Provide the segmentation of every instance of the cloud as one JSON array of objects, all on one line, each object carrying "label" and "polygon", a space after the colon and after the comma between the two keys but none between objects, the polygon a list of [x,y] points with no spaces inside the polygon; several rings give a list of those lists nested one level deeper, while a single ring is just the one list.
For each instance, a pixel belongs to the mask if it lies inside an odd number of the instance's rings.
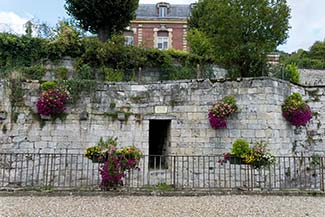
[{"label": "cloud", "polygon": [[12,12],[0,12],[0,32],[7,32],[19,34],[23,34],[25,31],[24,25],[29,19],[21,17],[16,14]]},{"label": "cloud", "polygon": [[286,44],[278,48],[290,52],[295,51],[301,48],[307,50],[312,46],[315,41],[323,41],[325,37],[325,15],[324,11],[325,5],[325,0],[306,0],[302,1],[292,0],[288,0],[288,4],[290,5],[291,9],[291,18],[290,22],[291,28],[289,32],[289,37]]}]

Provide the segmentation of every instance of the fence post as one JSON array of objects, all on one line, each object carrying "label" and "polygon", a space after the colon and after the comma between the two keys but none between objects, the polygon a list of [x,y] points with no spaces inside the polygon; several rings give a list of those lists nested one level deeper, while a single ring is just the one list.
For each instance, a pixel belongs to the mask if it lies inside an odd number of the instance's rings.
[{"label": "fence post", "polygon": [[202,77],[202,73],[201,69],[200,64],[197,64],[197,79],[201,79]]},{"label": "fence post", "polygon": [[176,188],[176,156],[173,156],[174,160],[173,161],[173,187]]},{"label": "fence post", "polygon": [[250,165],[251,171],[251,191],[255,190],[254,189],[254,184],[255,178],[254,180],[255,170],[252,165]]},{"label": "fence post", "polygon": [[324,157],[321,157],[320,168],[320,178],[321,176],[320,184],[320,188],[322,189],[319,189],[323,192],[325,191],[324,186],[324,168],[323,170],[324,165],[323,163]]},{"label": "fence post", "polygon": [[137,80],[140,84],[142,81],[142,69],[143,68],[139,67],[137,77],[138,77]]}]

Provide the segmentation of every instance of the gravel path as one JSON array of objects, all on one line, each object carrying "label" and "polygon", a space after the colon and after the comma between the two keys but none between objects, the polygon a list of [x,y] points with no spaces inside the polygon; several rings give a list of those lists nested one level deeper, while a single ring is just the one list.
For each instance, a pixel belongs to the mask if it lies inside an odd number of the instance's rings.
[{"label": "gravel path", "polygon": [[271,217],[269,216],[284,217],[314,216],[325,217],[325,197],[307,197],[299,196],[295,197],[281,196],[240,196],[233,195],[229,196],[215,196],[193,197],[150,197],[144,196],[106,197],[95,196],[89,197],[5,197],[0,197],[0,217],[19,216],[23,217],[46,216],[70,216],[82,217],[94,216],[98,217],[105,216],[154,216],[152,217],[162,216],[166,217],[171,216],[197,217],[220,216],[226,217],[237,216],[243,217],[252,216],[260,216]]}]

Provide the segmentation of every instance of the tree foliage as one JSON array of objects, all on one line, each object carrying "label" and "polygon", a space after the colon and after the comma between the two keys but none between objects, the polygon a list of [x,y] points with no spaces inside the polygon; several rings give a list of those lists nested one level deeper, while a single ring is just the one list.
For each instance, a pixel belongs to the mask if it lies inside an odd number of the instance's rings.
[{"label": "tree foliage", "polygon": [[204,33],[196,28],[192,29],[188,32],[187,40],[189,41],[190,45],[191,51],[197,55],[202,56],[208,57],[212,57],[213,55],[213,49],[212,49],[210,40],[206,37],[205,33]]},{"label": "tree foliage", "polygon": [[280,59],[281,63],[285,65],[293,63],[297,65],[299,67],[297,68],[314,69],[325,69],[325,40],[323,41],[316,41],[311,47],[309,51],[306,51],[302,49],[300,49],[297,51],[290,54],[282,54]]},{"label": "tree foliage", "polygon": [[69,15],[73,16],[77,20],[79,21],[79,25],[85,30],[93,33],[97,33],[100,40],[105,41],[109,38],[114,34],[122,31],[128,26],[130,21],[135,17],[135,12],[138,6],[139,0],[66,0],[65,7]]},{"label": "tree foliage", "polygon": [[[73,58],[74,62],[74,68],[73,79],[81,80],[85,79],[90,80],[112,80],[116,81],[120,80],[127,81],[134,80],[136,74],[141,70],[160,70],[161,80],[191,79],[196,78],[197,64],[202,64],[202,67],[209,68],[210,60],[181,51],[171,50],[145,49],[132,46],[125,46],[124,36],[112,36],[110,41],[102,42],[95,37],[88,37],[84,36],[71,26],[64,22],[61,22],[57,30],[57,35],[53,38],[48,39],[14,35],[5,33],[0,33],[0,78],[7,78],[11,76],[13,72],[17,72],[24,79],[42,79],[46,70],[46,66],[59,64],[63,57],[69,56]],[[56,74],[56,78],[62,80],[67,79],[68,70],[62,66],[54,70]]]},{"label": "tree foliage", "polygon": [[[266,64],[266,55],[270,52],[274,51],[278,45],[284,43],[288,36],[290,10],[287,5],[285,0],[200,0],[192,12],[189,22],[190,29],[196,29],[200,32],[205,34],[213,49],[213,53],[218,64],[226,68],[229,72],[237,74],[239,76],[256,76],[261,75]],[[193,44],[193,39],[190,38],[190,44]],[[195,48],[193,51],[196,52]]]}]

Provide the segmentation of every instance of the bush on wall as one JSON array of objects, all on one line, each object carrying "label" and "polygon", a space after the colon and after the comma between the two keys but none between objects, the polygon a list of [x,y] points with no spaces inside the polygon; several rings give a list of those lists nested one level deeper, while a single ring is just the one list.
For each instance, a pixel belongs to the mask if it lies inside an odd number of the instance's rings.
[{"label": "bush on wall", "polygon": [[[72,57],[77,60],[76,69],[80,79],[96,79],[105,80],[105,75],[88,75],[90,71],[94,74],[101,73],[101,67],[110,68],[115,71],[123,73],[123,80],[130,80],[134,79],[134,74],[138,72],[140,68],[159,68],[163,70],[163,75],[162,79],[179,79],[196,78],[196,68],[198,63],[202,66],[209,65],[212,61],[181,51],[169,50],[171,51],[163,51],[156,49],[147,49],[124,45],[124,38],[120,36],[114,36],[111,40],[104,43],[93,37],[83,37],[75,30],[70,26],[64,23],[59,26],[57,37],[49,39],[35,38],[20,36],[4,33],[0,33],[0,46],[2,50],[0,54],[0,64],[2,77],[6,77],[5,72],[22,67],[28,67],[36,65],[44,65],[48,60],[56,62],[66,55]],[[90,66],[92,70],[89,70]]]}]

